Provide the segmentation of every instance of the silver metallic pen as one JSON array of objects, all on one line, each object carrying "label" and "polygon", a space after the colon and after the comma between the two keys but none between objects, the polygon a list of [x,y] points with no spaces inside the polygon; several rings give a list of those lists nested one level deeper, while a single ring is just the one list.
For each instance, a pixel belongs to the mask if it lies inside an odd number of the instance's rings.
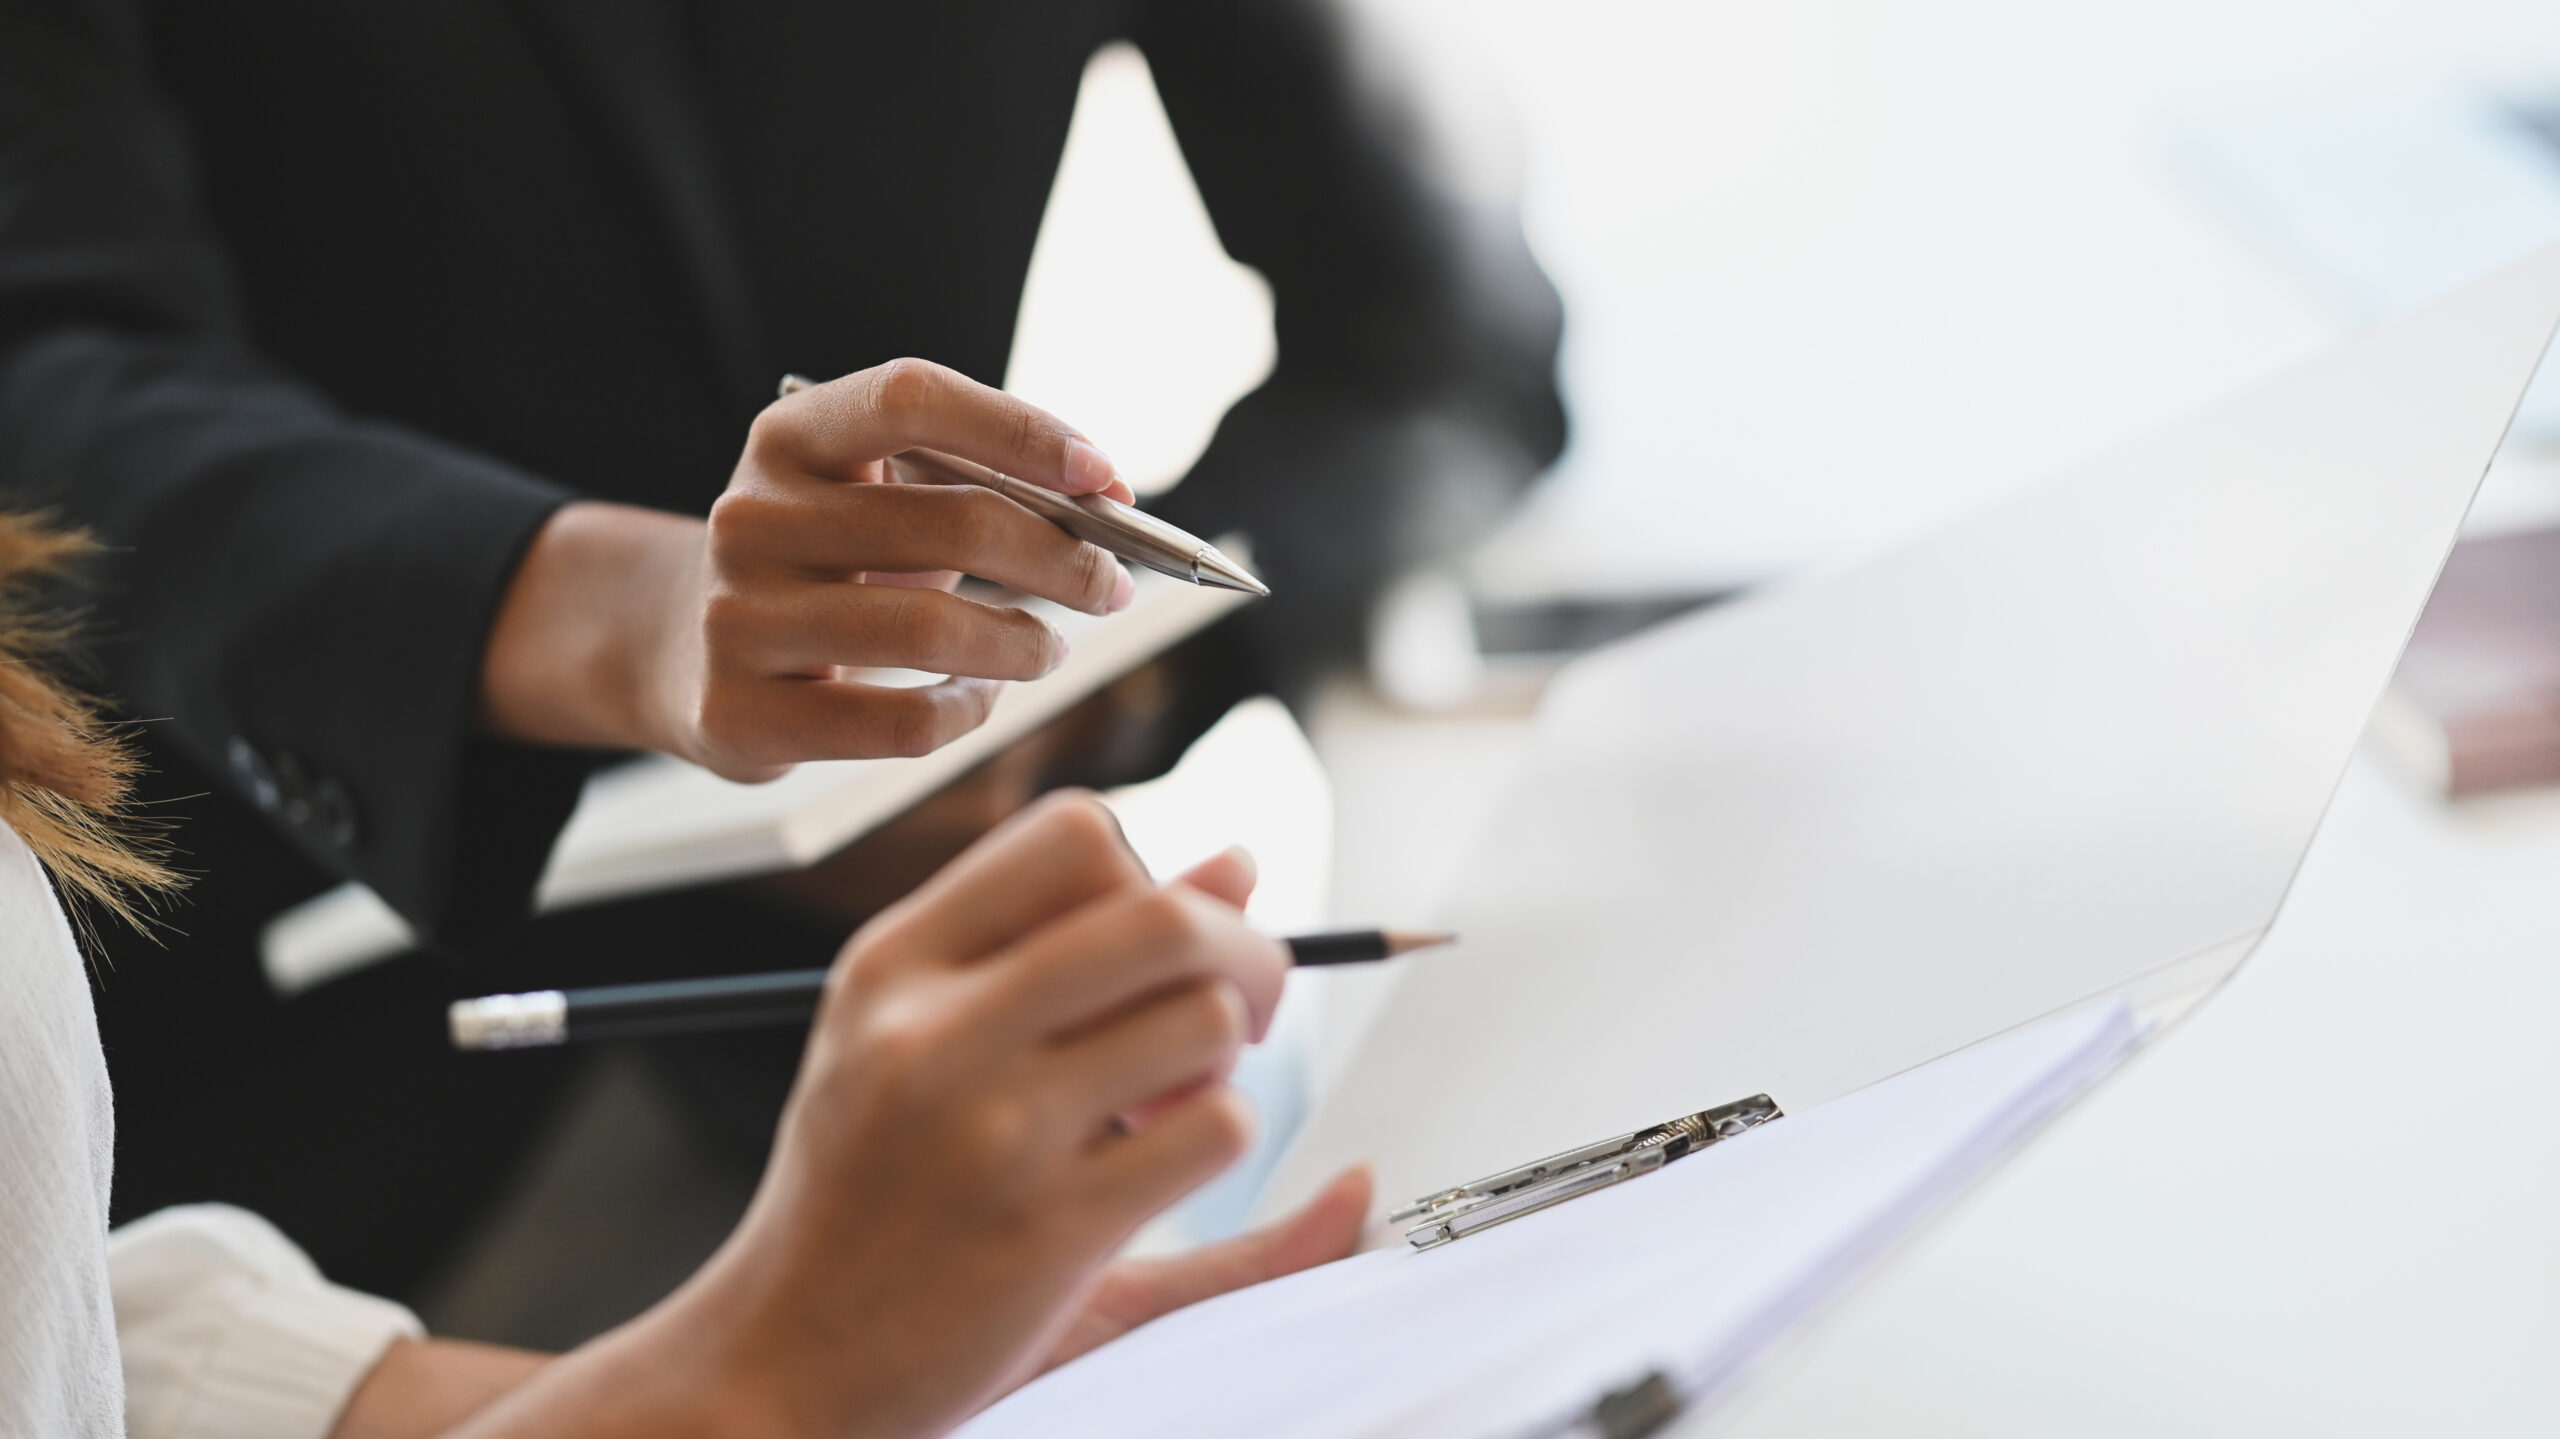
[{"label": "silver metallic pen", "polygon": [[[997,491],[1072,535],[1135,564],[1195,584],[1268,596],[1268,586],[1207,542],[1145,512],[1098,495],[1071,497],[939,451],[917,448],[892,457],[913,479],[928,483],[972,485]],[[815,384],[803,375],[786,374],[777,391],[786,396]]]}]

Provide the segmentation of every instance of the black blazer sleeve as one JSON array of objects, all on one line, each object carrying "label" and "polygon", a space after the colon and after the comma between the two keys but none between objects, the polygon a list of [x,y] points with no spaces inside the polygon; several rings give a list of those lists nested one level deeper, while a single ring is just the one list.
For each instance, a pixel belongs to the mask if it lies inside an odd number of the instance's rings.
[{"label": "black blazer sleeve", "polygon": [[1143,0],[1132,27],[1222,243],[1233,257],[1263,272],[1275,294],[1278,361],[1268,382],[1233,408],[1195,470],[1163,500],[1168,516],[1205,535],[1237,527],[1249,533],[1279,595],[1263,616],[1276,640],[1304,634],[1329,658],[1349,652],[1377,586],[1410,566],[1447,559],[1484,534],[1563,447],[1566,423],[1554,373],[1563,317],[1558,296],[1532,258],[1510,199],[1467,194],[1431,153],[1432,120],[1409,94],[1393,90],[1391,59],[1354,30],[1333,0]]},{"label": "black blazer sleeve", "polygon": [[367,882],[430,939],[467,942],[521,915],[550,843],[574,802],[583,758],[474,740],[471,727],[484,634],[524,547],[565,493],[495,461],[339,412],[325,397],[265,363],[242,330],[221,257],[192,198],[183,138],[150,87],[133,16],[114,0],[0,0],[0,487],[9,503],[47,505],[104,541],[89,625],[106,688],[128,713],[256,804],[328,871]]}]

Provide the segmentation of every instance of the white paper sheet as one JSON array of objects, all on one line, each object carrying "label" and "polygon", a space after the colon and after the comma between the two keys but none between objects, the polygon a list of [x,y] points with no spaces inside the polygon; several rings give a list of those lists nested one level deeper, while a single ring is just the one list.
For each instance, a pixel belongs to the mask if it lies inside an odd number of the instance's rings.
[{"label": "white paper sheet", "polygon": [[1861,569],[1680,622],[1573,666],[1542,705],[1536,748],[1440,922],[1463,942],[1400,962],[1401,986],[1275,1177],[1265,1211],[1297,1201],[1349,1160],[1373,1158],[1389,1205],[1538,1154],[1761,1091],[1798,1111],[2197,955],[2240,956],[2273,915],[2560,314],[2559,248],[2219,406]]},{"label": "white paper sheet", "polygon": [[1292,1439],[1389,1433],[1471,1435],[1510,1432],[1659,1367],[1688,1398],[1711,1394],[1748,1359],[2113,1064],[2135,1037],[2125,1009],[2111,1003],[2052,1019],[1701,1151],[1658,1172],[1430,1250],[1382,1249],[1177,1312],[1030,1384],[959,1431],[959,1439],[1239,1434]]}]

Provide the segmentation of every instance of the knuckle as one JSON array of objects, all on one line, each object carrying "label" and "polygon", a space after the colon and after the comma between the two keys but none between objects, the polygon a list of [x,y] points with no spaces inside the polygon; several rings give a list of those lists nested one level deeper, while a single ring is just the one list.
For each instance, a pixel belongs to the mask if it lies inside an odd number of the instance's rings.
[{"label": "knuckle", "polygon": [[781,506],[779,502],[755,489],[730,488],[714,501],[707,518],[710,541],[715,557],[733,553],[735,544],[751,541],[769,530]]},{"label": "knuckle", "polygon": [[1184,999],[1185,1020],[1191,1026],[1200,1049],[1211,1056],[1223,1058],[1239,1051],[1247,1040],[1249,1017],[1237,992],[1228,985],[1211,983],[1198,986],[1197,992]]},{"label": "knuckle", "polygon": [[916,758],[931,753],[946,741],[945,710],[912,690],[888,701],[882,724],[882,750],[885,757]]},{"label": "knuckle", "polygon": [[1078,592],[1088,608],[1098,609],[1109,601],[1116,588],[1119,571],[1118,561],[1106,551],[1095,545],[1079,543],[1072,563]]},{"label": "knuckle", "polygon": [[1206,939],[1204,928],[1195,910],[1170,889],[1158,889],[1137,901],[1137,925],[1152,947],[1184,954],[1200,947]]},{"label": "knuckle", "polygon": [[923,718],[912,706],[894,706],[883,718],[877,752],[880,757],[895,758],[916,758],[929,753],[935,747]]},{"label": "knuckle", "polygon": [[867,1065],[891,1085],[903,1085],[916,1076],[923,1054],[921,1027],[914,1018],[893,1003],[877,1003],[865,1018],[861,1038],[861,1052]]},{"label": "knuckle", "polygon": [[844,945],[829,968],[823,983],[822,1014],[838,1014],[858,1012],[867,1008],[879,992],[883,977],[882,942],[876,929],[867,926]]},{"label": "knuckle", "polygon": [[1146,885],[1150,877],[1129,847],[1116,814],[1092,790],[1064,789],[1052,792],[1038,801],[1031,819],[1051,851],[1092,867],[1083,878],[1096,892]]},{"label": "knuckle", "polygon": [[1049,625],[1037,618],[1017,611],[1008,611],[997,622],[1008,657],[1008,673],[998,677],[1027,680],[1038,678],[1047,671],[1055,632]]},{"label": "knuckle", "polygon": [[1090,790],[1066,789],[1053,792],[1040,801],[1037,823],[1053,832],[1056,840],[1079,847],[1107,844],[1119,845],[1121,832],[1117,818],[1099,796]]},{"label": "knuckle", "polygon": [[1012,407],[1011,441],[1012,453],[1028,456],[1038,453],[1045,448],[1063,449],[1063,445],[1052,436],[1046,417],[1030,406],[1018,404]]},{"label": "knuckle", "polygon": [[1231,1087],[1222,1087],[1207,1097],[1202,1124],[1204,1147],[1216,1156],[1221,1167],[1241,1157],[1251,1145],[1255,1131],[1255,1121],[1250,1107],[1240,1093]]},{"label": "knuckle", "polygon": [[900,357],[874,368],[872,386],[876,405],[883,414],[895,417],[913,416],[931,405],[941,387],[939,367],[915,357]]},{"label": "knuckle", "polygon": [[1038,1119],[1031,1104],[1018,1094],[1002,1092],[984,1095],[968,1106],[956,1128],[955,1142],[979,1164],[991,1169],[1001,1168],[1029,1146],[1038,1128]]},{"label": "knuckle", "polygon": [[913,668],[944,673],[959,656],[961,636],[954,617],[945,606],[934,602],[941,597],[933,591],[896,590],[884,620],[884,627],[899,659]]},{"label": "knuckle", "polygon": [[921,931],[912,895],[881,910],[860,926],[844,944],[827,980],[831,989],[842,989],[848,997],[862,999],[866,1013],[870,1004],[893,993],[913,967],[912,961],[933,947]]},{"label": "knuckle", "polygon": [[865,1065],[890,1092],[912,1098],[923,1094],[934,1083],[934,1060],[946,1048],[943,1037],[927,1007],[883,977],[861,976],[846,981],[864,1001],[858,1026],[858,1050]]},{"label": "knuckle", "polygon": [[691,717],[696,730],[714,744],[726,747],[738,738],[745,709],[728,683],[714,682],[705,685],[691,704]]},{"label": "knuckle", "polygon": [[711,587],[704,597],[700,621],[707,650],[714,655],[722,654],[752,634],[757,625],[759,606],[750,595],[731,585],[722,584]]},{"label": "knuckle", "polygon": [[766,459],[787,448],[801,428],[801,423],[794,413],[795,407],[776,402],[765,407],[750,423],[743,450],[746,455],[758,459]]},{"label": "knuckle", "polygon": [[939,486],[901,497],[915,507],[912,512],[913,534],[940,567],[968,571],[994,544],[1004,517],[999,509],[1012,503],[993,491],[975,487]]},{"label": "knuckle", "polygon": [[707,752],[703,758],[720,772],[745,771],[792,763],[800,758],[769,733],[753,705],[740,696],[732,685],[708,685],[692,708],[694,726]]},{"label": "knuckle", "polygon": [[951,502],[946,506],[945,539],[956,551],[974,556],[995,546],[1018,506],[994,490],[969,486],[948,488]]}]

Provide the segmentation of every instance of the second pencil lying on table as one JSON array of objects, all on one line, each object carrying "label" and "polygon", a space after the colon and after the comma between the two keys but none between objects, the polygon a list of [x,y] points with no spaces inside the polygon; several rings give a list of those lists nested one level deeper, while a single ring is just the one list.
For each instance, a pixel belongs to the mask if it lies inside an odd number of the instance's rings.
[{"label": "second pencil lying on table", "polygon": [[[814,1014],[828,970],[810,969],[768,973],[486,996],[454,1001],[448,1012],[450,1038],[457,1050],[482,1051],[549,1046],[580,1041],[710,1031],[807,1022]],[[1447,934],[1367,930],[1293,936],[1285,940],[1296,966],[1321,966],[1370,962],[1452,942]]]}]

